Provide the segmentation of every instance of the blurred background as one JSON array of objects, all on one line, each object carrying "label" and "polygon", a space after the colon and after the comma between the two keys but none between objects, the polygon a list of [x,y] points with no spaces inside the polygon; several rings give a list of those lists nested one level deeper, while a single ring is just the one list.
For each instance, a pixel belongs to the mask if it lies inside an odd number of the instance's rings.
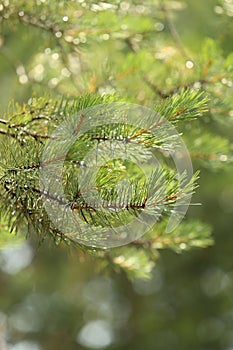
[{"label": "blurred background", "polygon": [[[135,280],[130,282],[123,273],[116,274],[107,265],[103,272],[94,256],[86,259],[75,249],[51,244],[39,246],[35,239],[25,240],[18,237],[0,250],[0,349],[22,350],[85,349],[204,350],[233,350],[233,185],[232,166],[211,168],[194,162],[194,167],[201,170],[199,187],[192,201],[203,205],[190,207],[187,215],[212,224],[215,243],[212,247],[178,254],[164,249],[153,271],[153,278],[148,281]],[[159,1],[114,1],[110,2],[54,1],[39,0],[31,2],[0,0],[0,112],[3,117],[12,99],[20,104],[28,101],[32,96],[46,96],[57,97],[62,95],[75,96],[86,92],[117,93],[131,101],[149,106],[157,98],[145,81],[138,79],[141,72],[169,91],[173,86],[189,79],[185,66],[191,69],[194,61],[189,57],[195,57],[201,49],[204,37],[212,38],[221,49],[221,56],[226,57],[233,49],[233,1],[202,0],[165,1],[172,22],[179,37],[176,43],[169,33],[169,24],[166,20],[166,13],[157,10]],[[221,135],[226,135],[233,142],[233,110],[227,112],[232,119],[217,121],[209,119],[208,128]],[[156,34],[150,32],[151,20],[155,25]],[[220,89],[217,104],[224,99]],[[7,231],[7,227],[0,227],[3,233]],[[232,99],[232,88],[227,99]],[[210,60],[214,60],[210,52]]]}]

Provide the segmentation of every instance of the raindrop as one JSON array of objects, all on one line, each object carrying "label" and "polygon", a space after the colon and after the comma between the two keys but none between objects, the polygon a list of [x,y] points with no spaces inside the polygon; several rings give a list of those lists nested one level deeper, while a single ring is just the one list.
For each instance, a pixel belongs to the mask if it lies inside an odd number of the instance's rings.
[{"label": "raindrop", "polygon": [[75,38],[74,40],[73,38],[73,43],[74,45],[78,45],[80,42],[81,41],[77,38]]},{"label": "raindrop", "polygon": [[120,3],[120,8],[124,11],[125,11],[129,10],[130,6],[130,3],[126,2],[125,3],[124,1]]},{"label": "raindrop", "polygon": [[71,35],[67,35],[66,34],[65,39],[67,42],[72,42],[73,38]]},{"label": "raindrop", "polygon": [[1,270],[6,273],[11,274],[15,274],[19,272],[30,264],[33,258],[33,252],[31,247],[27,244],[22,244],[21,246],[13,247],[8,246],[1,251],[1,256],[3,257],[3,261],[1,265]]},{"label": "raindrop", "polygon": [[162,32],[164,28],[164,24],[160,22],[157,22],[155,25],[155,29],[160,32],[161,30]]},{"label": "raindrop", "polygon": [[81,330],[78,335],[77,338],[77,342],[83,345],[84,346],[94,349],[102,349],[109,346],[112,343],[113,339],[113,331],[111,327],[106,321],[100,320],[96,320],[94,321],[88,322]]},{"label": "raindrop", "polygon": [[121,27],[122,30],[127,30],[128,28],[128,26],[126,24],[122,24]]},{"label": "raindrop", "polygon": [[189,59],[186,63],[186,67],[189,69],[192,69],[194,67],[194,63],[190,60]]},{"label": "raindrop", "polygon": [[19,78],[19,82],[22,84],[26,84],[28,82],[28,78],[26,74],[22,74]]},{"label": "raindrop", "polygon": [[21,341],[17,343],[10,348],[12,350],[40,350],[41,348],[37,343],[29,341]]},{"label": "raindrop", "polygon": [[199,81],[194,83],[194,88],[199,89],[201,88],[201,83]]},{"label": "raindrop", "polygon": [[63,32],[59,31],[55,33],[55,35],[57,38],[61,38],[62,37],[62,33]]},{"label": "raindrop", "polygon": [[228,158],[227,155],[223,155],[225,154],[222,155],[219,157],[220,161],[225,162],[229,159]]},{"label": "raindrop", "polygon": [[46,48],[44,51],[46,55],[49,55],[51,52],[51,48]]},{"label": "raindrop", "polygon": [[57,60],[59,59],[59,54],[57,53],[53,53],[52,55],[52,59]]},{"label": "raindrop", "polygon": [[220,6],[215,6],[214,8],[214,12],[217,14],[222,14],[224,11],[222,7]]},{"label": "raindrop", "polygon": [[59,80],[57,78],[53,78],[48,82],[48,86],[51,88],[53,88],[58,84]]},{"label": "raindrop", "polygon": [[109,34],[106,33],[102,35],[103,40],[107,41],[107,39],[108,41],[110,37]]},{"label": "raindrop", "polygon": [[179,246],[181,250],[185,250],[187,247],[188,246],[184,243],[181,243]]},{"label": "raindrop", "polygon": [[21,65],[16,68],[16,72],[18,75],[22,75],[25,74],[25,70],[24,66]]}]

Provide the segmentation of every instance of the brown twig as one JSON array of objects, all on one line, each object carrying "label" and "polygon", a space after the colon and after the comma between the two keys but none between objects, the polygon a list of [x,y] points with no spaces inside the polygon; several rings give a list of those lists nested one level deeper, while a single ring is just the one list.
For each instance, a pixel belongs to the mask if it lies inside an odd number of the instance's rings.
[{"label": "brown twig", "polygon": [[186,83],[172,89],[167,92],[165,92],[161,90],[146,76],[144,76],[143,79],[150,88],[163,99],[171,97],[180,90],[183,89],[187,89],[194,86],[197,83],[199,83],[202,87],[204,84],[211,83],[211,81],[206,79],[201,79],[197,81],[194,81]]},{"label": "brown twig", "polygon": [[15,138],[17,137],[16,134],[10,132],[2,129],[0,129],[0,134],[8,136]]},{"label": "brown twig", "polygon": [[0,123],[2,124],[6,124],[4,125],[8,124],[8,121],[3,119],[0,119]]},{"label": "brown twig", "polygon": [[186,51],[178,33],[173,23],[170,18],[168,11],[164,3],[164,0],[161,0],[161,9],[164,15],[164,17],[167,23],[168,28],[174,41],[179,49],[184,58],[188,60],[192,60],[191,59],[189,55]]}]

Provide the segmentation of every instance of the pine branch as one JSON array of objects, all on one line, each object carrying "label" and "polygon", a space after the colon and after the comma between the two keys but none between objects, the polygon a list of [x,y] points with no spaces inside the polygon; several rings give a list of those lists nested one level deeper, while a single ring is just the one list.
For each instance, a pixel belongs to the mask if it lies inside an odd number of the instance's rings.
[{"label": "pine branch", "polygon": [[[163,121],[157,122],[146,129],[129,125],[107,125],[101,128],[96,128],[82,135],[78,141],[70,150],[65,158],[64,167],[66,175],[64,179],[65,197],[57,195],[41,188],[38,183],[38,171],[49,163],[41,162],[44,138],[30,137],[36,133],[40,136],[42,129],[45,136],[52,126],[57,124],[57,117],[61,123],[61,114],[66,119],[86,107],[104,102],[108,99],[88,95],[73,101],[50,101],[44,104],[43,100],[34,100],[32,106],[24,107],[24,114],[20,110],[6,123],[8,130],[14,130],[16,138],[8,141],[5,146],[6,155],[1,165],[0,191],[2,195],[2,203],[0,211],[9,217],[9,224],[12,230],[17,230],[25,221],[29,224],[30,230],[36,233],[40,241],[51,238],[56,242],[70,243],[80,247],[88,240],[95,246],[105,235],[98,230],[109,228],[114,232],[119,225],[124,225],[142,213],[151,217],[162,218],[163,211],[167,214],[172,213],[175,206],[182,206],[185,200],[190,197],[196,186],[196,178],[185,184],[185,175],[178,180],[174,181],[174,173],[168,168],[152,173],[148,183],[137,171],[130,178],[130,187],[126,188],[122,187],[120,192],[114,191],[120,176],[124,176],[124,168],[122,162],[111,162],[100,168],[96,184],[94,189],[98,191],[102,201],[97,203],[94,197],[92,203],[86,203],[85,198],[85,191],[91,191],[87,187],[81,190],[77,184],[77,175],[80,168],[90,166],[81,161],[88,150],[85,145],[88,143],[90,147],[107,140],[116,140],[125,144],[129,142],[140,143],[152,148],[159,146],[163,150],[167,149],[166,140],[166,127],[163,131]],[[70,209],[74,220],[79,219],[82,228],[87,224],[92,228],[86,229],[85,236],[81,239],[78,233],[70,233],[68,224],[67,231],[62,231],[52,223],[43,205],[45,200],[64,209],[60,216],[65,220],[66,210]],[[149,267],[154,265],[153,259],[156,254],[149,241],[142,241],[141,247],[148,248],[148,253],[138,253],[144,263],[148,264],[148,273],[140,276],[143,278],[149,275]],[[120,257],[110,254],[113,264],[127,268],[128,262],[122,265]],[[85,119],[85,114],[81,113],[74,134],[78,134]],[[185,95],[173,103],[175,109],[180,101],[193,100],[189,95]],[[150,133],[153,128],[161,129],[156,138],[152,137]],[[20,136],[25,127],[27,132],[23,134],[26,144],[20,144]],[[153,196],[148,197],[149,192],[153,192]],[[140,246],[140,240],[134,244]],[[32,113],[32,109],[40,114]],[[60,159],[53,159],[54,163]],[[87,177],[86,184],[90,183]],[[114,172],[108,172],[110,168]],[[141,156],[135,154],[136,158]]]},{"label": "pine branch", "polygon": [[171,97],[166,99],[159,107],[155,107],[156,112],[160,114],[165,116],[167,120],[171,121],[172,123],[176,123],[181,120],[183,121],[195,119],[195,118],[200,116],[204,113],[208,111],[207,103],[208,99],[205,93],[198,90],[190,89],[182,89],[180,93],[176,94]]},{"label": "pine branch", "polygon": [[211,227],[198,221],[186,221],[182,222],[176,230],[171,233],[166,233],[166,228],[167,220],[164,220],[153,227],[150,232],[146,234],[145,238],[133,242],[130,244],[138,248],[146,248],[152,250],[159,250],[169,248],[173,250],[178,253],[180,253],[185,250],[189,250],[193,247],[206,247],[214,243],[213,239],[211,236]]}]

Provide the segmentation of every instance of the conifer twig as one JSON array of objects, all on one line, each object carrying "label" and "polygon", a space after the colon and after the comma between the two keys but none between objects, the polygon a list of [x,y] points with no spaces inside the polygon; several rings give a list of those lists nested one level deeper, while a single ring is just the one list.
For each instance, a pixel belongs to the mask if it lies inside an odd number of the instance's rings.
[{"label": "conifer twig", "polygon": [[3,119],[0,119],[0,123],[3,124],[8,124],[8,121]]},{"label": "conifer twig", "polygon": [[7,136],[9,136],[15,138],[17,137],[16,134],[12,133],[2,129],[0,129],[0,134]]},{"label": "conifer twig", "polygon": [[171,89],[166,92],[165,92],[161,90],[146,76],[144,76],[143,79],[148,86],[157,94],[162,98],[164,99],[170,97],[171,97],[180,90],[184,89],[185,90],[192,87],[197,83],[201,85],[202,86],[205,84],[211,83],[212,82],[206,79],[200,79],[196,81],[193,81],[185,83]]},{"label": "conifer twig", "polygon": [[164,17],[167,23],[167,25],[172,37],[180,51],[184,58],[188,60],[192,60],[191,59],[183,45],[179,35],[174,25],[169,16],[168,11],[165,5],[164,0],[161,0],[161,10],[163,11]]}]

